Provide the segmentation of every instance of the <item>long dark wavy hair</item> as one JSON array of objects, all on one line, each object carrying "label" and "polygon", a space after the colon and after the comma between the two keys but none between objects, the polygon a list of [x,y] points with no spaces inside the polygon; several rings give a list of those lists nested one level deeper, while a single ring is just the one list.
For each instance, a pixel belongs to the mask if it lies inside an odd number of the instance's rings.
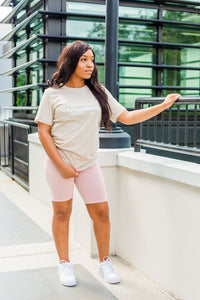
[{"label": "long dark wavy hair", "polygon": [[48,86],[55,88],[59,88],[66,84],[75,70],[79,61],[80,57],[88,50],[92,50],[94,57],[94,69],[90,78],[91,79],[85,79],[85,83],[91,91],[98,101],[101,107],[101,126],[103,126],[110,131],[112,127],[112,124],[109,118],[111,111],[108,101],[108,97],[98,80],[98,71],[95,60],[95,54],[92,48],[86,43],[82,41],[78,40],[66,46],[62,51],[58,59],[57,64],[57,70],[52,76],[51,80],[48,80]]}]

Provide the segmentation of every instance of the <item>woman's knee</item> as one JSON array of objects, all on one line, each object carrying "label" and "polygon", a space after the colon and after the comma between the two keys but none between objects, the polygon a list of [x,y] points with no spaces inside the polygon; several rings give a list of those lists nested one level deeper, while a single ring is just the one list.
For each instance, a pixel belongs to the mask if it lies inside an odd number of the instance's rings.
[{"label": "woman's knee", "polygon": [[70,201],[71,199],[70,200],[62,202],[53,202],[53,208],[54,218],[61,222],[68,220],[70,218],[72,210],[72,201]]},{"label": "woman's knee", "polygon": [[97,221],[102,222],[109,222],[109,213],[107,209],[102,209],[98,211],[97,214]]},{"label": "woman's knee", "polygon": [[98,206],[98,205],[95,204],[93,205],[97,207],[94,207],[92,210],[90,207],[89,211],[91,219],[95,222],[109,222],[109,208],[107,204]]}]

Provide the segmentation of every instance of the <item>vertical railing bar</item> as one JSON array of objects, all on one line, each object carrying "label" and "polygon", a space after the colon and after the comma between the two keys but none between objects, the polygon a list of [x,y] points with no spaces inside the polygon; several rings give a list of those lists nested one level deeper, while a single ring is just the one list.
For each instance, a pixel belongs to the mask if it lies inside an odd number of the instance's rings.
[{"label": "vertical railing bar", "polygon": [[179,145],[179,141],[180,131],[179,133],[180,127],[180,106],[181,105],[177,104],[177,115],[176,130],[176,145]]},{"label": "vertical railing bar", "polygon": [[[147,122],[147,140],[150,140],[150,119],[148,119]],[[148,103],[148,107],[149,107],[152,105]]]},{"label": "vertical railing bar", "polygon": [[168,110],[169,115],[168,118],[169,122],[168,129],[168,143],[171,144],[171,127],[172,123],[171,125],[172,119],[172,111],[171,106]]},{"label": "vertical railing bar", "polygon": [[11,148],[11,144],[12,146],[11,141],[11,126],[7,124],[7,128],[8,132],[7,130],[8,134],[8,153],[7,166],[9,166],[10,161],[9,160],[11,156],[10,154]]},{"label": "vertical railing bar", "polygon": [[[139,138],[139,139],[143,139],[144,135],[145,125],[145,121],[143,122],[139,122],[139,126],[140,128],[139,133],[140,131]],[[141,104],[140,109],[143,109],[143,105],[142,106]]]},{"label": "vertical railing bar", "polygon": [[[137,142],[137,141],[140,137],[140,132],[141,128],[139,123],[136,123],[134,126],[134,150],[135,152],[139,152],[140,151],[140,147]],[[135,110],[140,109],[141,107],[141,106],[140,102],[136,100],[135,103]]]},{"label": "vertical railing bar", "polygon": [[188,144],[188,104],[186,104],[185,113],[185,146],[189,145]]},{"label": "vertical railing bar", "polygon": [[195,104],[194,107],[194,127],[193,131],[194,129],[193,136],[193,147],[197,147],[197,104]]},{"label": "vertical railing bar", "polygon": [[156,143],[157,139],[157,116],[155,116],[154,119],[154,140]]},{"label": "vertical railing bar", "polygon": [[161,115],[161,141],[163,144],[164,140],[164,112],[162,112]]},{"label": "vertical railing bar", "polygon": [[27,177],[27,181],[29,184],[29,149],[28,134],[30,134],[32,131],[32,129],[30,125],[29,128],[27,130],[27,136],[28,150],[27,156],[28,158],[28,164]]},{"label": "vertical railing bar", "polygon": [[4,139],[4,166],[6,166],[6,140],[5,133],[6,129],[5,131],[6,125],[4,122],[4,129],[3,133]]},{"label": "vertical railing bar", "polygon": [[14,135],[13,131],[14,133],[13,127],[15,126],[11,125],[11,167],[12,175],[14,175],[14,144],[13,139]]}]

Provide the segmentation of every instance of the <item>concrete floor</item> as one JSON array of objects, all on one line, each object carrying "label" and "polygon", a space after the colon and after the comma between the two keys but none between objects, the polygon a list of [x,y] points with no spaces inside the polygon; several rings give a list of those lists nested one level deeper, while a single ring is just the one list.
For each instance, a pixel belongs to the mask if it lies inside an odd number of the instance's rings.
[{"label": "concrete floor", "polygon": [[37,199],[30,197],[29,193],[3,173],[0,170],[0,234],[1,238],[0,247],[0,299],[5,300],[38,300],[42,299],[53,300],[61,300],[67,297],[71,300],[76,299],[89,299],[96,300],[101,299],[105,300],[109,299],[130,300],[170,300],[174,299],[165,293],[136,270],[128,265],[118,257],[111,257],[113,264],[121,279],[121,284],[112,285],[104,282],[104,279],[97,274],[97,266],[98,260],[90,257],[80,249],[73,239],[73,222],[70,223],[70,259],[74,266],[74,270],[78,279],[78,283],[76,287],[70,288],[62,286],[59,282],[57,272],[58,258],[54,244],[51,229],[52,209]]}]

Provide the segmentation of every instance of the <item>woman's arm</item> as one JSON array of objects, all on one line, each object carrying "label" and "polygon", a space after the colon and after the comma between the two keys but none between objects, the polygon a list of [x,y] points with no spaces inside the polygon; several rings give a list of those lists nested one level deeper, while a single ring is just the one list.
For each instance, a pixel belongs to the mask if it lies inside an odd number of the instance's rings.
[{"label": "woman's arm", "polygon": [[67,178],[72,177],[76,177],[79,175],[77,170],[70,165],[65,163],[61,157],[51,136],[51,126],[44,123],[38,122],[38,130],[39,138],[47,154],[50,158],[53,161],[60,171],[63,177]]},{"label": "woman's arm", "polygon": [[120,122],[128,125],[133,124],[140,122],[142,122],[151,118],[162,112],[164,110],[172,105],[181,95],[179,94],[169,94],[162,103],[148,108],[131,111],[129,111],[125,110],[125,111],[121,113],[117,119]]}]

